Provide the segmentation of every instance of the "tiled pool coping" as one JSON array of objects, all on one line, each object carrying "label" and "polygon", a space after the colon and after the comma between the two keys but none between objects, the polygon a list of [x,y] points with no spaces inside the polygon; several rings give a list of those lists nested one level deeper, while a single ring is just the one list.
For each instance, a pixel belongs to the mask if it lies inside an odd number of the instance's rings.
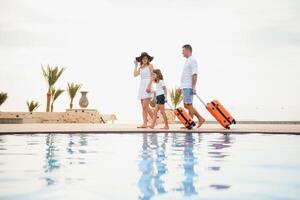
[{"label": "tiled pool coping", "polygon": [[138,124],[0,124],[0,134],[28,134],[51,133],[160,133],[165,132],[184,133],[188,132],[197,133],[235,133],[239,134],[246,133],[254,133],[277,134],[300,134],[300,124],[240,124],[232,125],[231,129],[227,130],[223,128],[217,124],[204,124],[201,128],[192,130],[180,129],[181,125],[177,124],[171,124],[169,130],[160,130],[161,125],[158,125],[156,129],[142,129],[136,128]]}]

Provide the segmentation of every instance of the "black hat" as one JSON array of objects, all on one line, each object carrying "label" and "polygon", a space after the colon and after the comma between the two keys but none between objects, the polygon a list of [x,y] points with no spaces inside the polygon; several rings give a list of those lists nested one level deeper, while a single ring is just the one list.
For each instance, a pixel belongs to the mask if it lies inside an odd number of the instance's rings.
[{"label": "black hat", "polygon": [[150,54],[149,56],[147,52],[142,52],[144,53],[140,53],[142,54],[138,57],[136,57],[136,61],[141,62],[142,58],[146,56],[149,60],[150,63],[152,61],[154,57],[151,57]]}]

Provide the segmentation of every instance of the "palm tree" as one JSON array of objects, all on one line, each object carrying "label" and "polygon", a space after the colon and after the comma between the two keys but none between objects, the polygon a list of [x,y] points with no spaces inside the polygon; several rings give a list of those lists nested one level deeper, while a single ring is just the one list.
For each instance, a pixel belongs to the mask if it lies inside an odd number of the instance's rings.
[{"label": "palm tree", "polygon": [[80,84],[68,83],[68,87],[67,89],[70,99],[70,109],[73,109],[73,101],[77,93],[81,87],[82,85]]},{"label": "palm tree", "polygon": [[7,93],[1,92],[0,95],[0,106],[6,101],[8,97]]},{"label": "palm tree", "polygon": [[55,100],[65,91],[59,88],[57,90],[53,87],[51,90],[51,96],[52,94],[51,103],[51,112],[53,112],[54,104]]},{"label": "palm tree", "polygon": [[175,88],[171,90],[170,93],[171,100],[174,107],[175,110],[177,107],[183,99],[183,97],[180,92],[179,93],[177,88]]},{"label": "palm tree", "polygon": [[50,107],[52,94],[51,92],[52,88],[56,82],[62,74],[64,72],[65,68],[58,69],[60,68],[58,66],[54,67],[50,67],[48,64],[46,69],[43,68],[45,67],[41,66],[42,68],[43,74],[45,78],[48,85],[47,100],[46,108],[46,112],[48,112],[50,111]]},{"label": "palm tree", "polygon": [[25,102],[27,103],[27,107],[29,112],[33,112],[34,111],[40,106],[39,102],[35,101],[37,102],[33,101],[28,102],[30,101]]}]

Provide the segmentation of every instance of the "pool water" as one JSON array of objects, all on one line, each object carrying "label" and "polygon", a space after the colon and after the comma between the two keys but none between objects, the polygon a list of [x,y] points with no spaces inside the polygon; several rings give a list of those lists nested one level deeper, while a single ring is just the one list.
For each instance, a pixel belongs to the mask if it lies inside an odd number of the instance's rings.
[{"label": "pool water", "polygon": [[208,134],[163,133],[159,134],[46,134],[24,135],[0,135],[0,199],[11,200],[46,200],[50,199],[61,200],[107,200],[136,199],[147,200],[208,199],[240,199],[280,199],[284,200],[295,199],[300,199],[300,136],[292,135],[272,135],[254,134],[238,135]]}]

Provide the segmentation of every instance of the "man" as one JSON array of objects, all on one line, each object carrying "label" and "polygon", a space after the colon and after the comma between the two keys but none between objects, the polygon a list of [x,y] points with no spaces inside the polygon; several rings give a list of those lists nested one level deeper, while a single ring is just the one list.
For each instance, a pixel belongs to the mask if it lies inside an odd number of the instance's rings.
[{"label": "man", "polygon": [[198,122],[197,128],[201,127],[201,126],[205,121],[205,120],[193,106],[193,95],[196,94],[196,87],[197,79],[198,67],[196,59],[192,56],[192,49],[191,45],[187,44],[182,47],[182,51],[183,55],[186,59],[186,61],[183,68],[181,79],[180,92],[181,92],[183,96],[184,106],[188,111],[190,116],[193,118],[194,114],[197,118]]}]

